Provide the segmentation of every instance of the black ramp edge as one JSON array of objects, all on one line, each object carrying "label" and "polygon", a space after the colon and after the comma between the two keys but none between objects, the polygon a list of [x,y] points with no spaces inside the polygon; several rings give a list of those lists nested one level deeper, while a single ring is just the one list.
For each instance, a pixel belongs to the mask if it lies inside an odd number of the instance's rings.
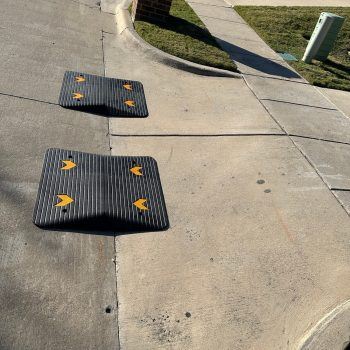
[{"label": "black ramp edge", "polygon": [[59,105],[63,107],[87,112],[119,117],[148,117],[148,111],[143,86],[140,82],[130,80],[109,78],[80,72],[66,71],[63,80],[59,100]]},{"label": "black ramp edge", "polygon": [[152,157],[138,156],[106,156],[60,149],[50,149],[45,153],[43,168],[33,218],[34,224],[42,228],[75,229],[100,231],[105,230],[125,232],[163,230],[169,227],[169,223],[157,165],[156,161]]}]

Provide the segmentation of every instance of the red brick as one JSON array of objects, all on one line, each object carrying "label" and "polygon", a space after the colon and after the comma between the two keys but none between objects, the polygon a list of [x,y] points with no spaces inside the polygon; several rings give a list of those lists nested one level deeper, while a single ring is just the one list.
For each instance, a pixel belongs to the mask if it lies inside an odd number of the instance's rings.
[{"label": "red brick", "polygon": [[133,0],[132,9],[132,17],[133,21],[137,20],[154,21],[165,21],[169,15],[171,4],[171,0]]}]

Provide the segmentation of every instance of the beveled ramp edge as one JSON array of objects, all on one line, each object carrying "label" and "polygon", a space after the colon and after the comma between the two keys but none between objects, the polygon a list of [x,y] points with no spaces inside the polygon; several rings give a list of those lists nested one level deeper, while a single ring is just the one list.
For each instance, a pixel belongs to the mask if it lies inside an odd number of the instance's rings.
[{"label": "beveled ramp edge", "polygon": [[139,81],[101,76],[77,71],[65,71],[59,96],[58,104],[62,107],[75,110],[83,111],[88,113],[104,115],[112,117],[129,118],[144,118],[149,115],[147,105],[143,84]]},{"label": "beveled ramp edge", "polygon": [[[76,151],[52,148],[47,150],[45,154],[36,202],[33,214],[33,222],[36,226],[46,229],[72,229],[76,231],[100,231],[137,232],[165,230],[170,226],[163,192],[156,160],[148,156],[117,156],[99,155]],[[59,198],[62,194],[69,201],[63,206],[58,206],[66,200]],[[142,208],[144,203],[147,208]]]}]

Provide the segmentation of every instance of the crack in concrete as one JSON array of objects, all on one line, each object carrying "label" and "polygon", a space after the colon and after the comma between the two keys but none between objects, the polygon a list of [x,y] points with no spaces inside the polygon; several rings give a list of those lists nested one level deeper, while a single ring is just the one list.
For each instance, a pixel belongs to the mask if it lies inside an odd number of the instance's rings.
[{"label": "crack in concrete", "polygon": [[[330,108],[318,106],[311,105],[298,103],[294,102],[273,99],[263,98],[259,99],[258,97],[259,101],[269,101],[282,103],[295,105],[309,107],[326,110],[333,110],[338,111],[338,109],[336,108]],[[244,73],[243,75],[245,75]],[[249,85],[248,83],[247,85]]]},{"label": "crack in concrete", "polygon": [[[114,234],[114,252],[113,261],[115,265],[115,300],[116,306],[115,319],[117,331],[117,335],[118,349],[122,348],[121,347],[120,340],[119,314],[119,310],[118,289],[118,281],[117,258],[117,234]],[[106,74],[106,63],[105,58],[104,37],[104,33],[105,33],[102,28],[101,30],[101,40],[102,60],[104,76],[105,78]],[[112,155],[111,137],[110,130],[110,119],[111,118],[107,117],[107,134],[108,138],[109,150],[110,155]]]},{"label": "crack in concrete", "polygon": [[201,16],[201,17],[206,18],[214,19],[227,22],[240,24],[247,25],[248,25],[248,24],[237,21],[230,20],[224,19],[219,18],[210,16],[202,15]]},{"label": "crack in concrete", "polygon": [[[309,85],[312,86],[306,81],[302,81],[294,80],[280,76],[264,75],[255,74],[251,73],[240,73],[247,76],[251,76],[256,77],[270,79],[279,80],[292,83],[296,83],[305,85]],[[282,60],[272,58],[268,58],[269,60],[274,62],[275,63],[285,62],[282,58]],[[258,41],[257,41],[249,40],[255,42],[260,42]],[[240,55],[245,55],[241,53],[240,53]],[[243,65],[244,65],[244,63],[240,63]],[[251,55],[254,56],[254,54]]]},{"label": "crack in concrete", "polygon": [[188,1],[188,3],[191,3],[203,5],[213,7],[228,8],[230,8],[230,6],[215,5],[204,3],[192,1]]},{"label": "crack in concrete", "polygon": [[326,139],[314,137],[308,136],[299,135],[295,134],[287,134],[291,137],[295,137],[305,139],[315,140],[316,141],[320,141],[332,143],[346,145],[350,145],[350,142],[346,142],[333,140]]},{"label": "crack in concrete", "polygon": [[40,100],[32,98],[11,94],[0,92],[0,95],[5,96],[21,99],[27,100],[35,102],[58,106],[58,103],[54,103],[52,102]]},{"label": "crack in concrete", "polygon": [[[330,191],[334,197],[336,199],[348,216],[350,216],[350,215],[333,191],[328,185],[324,179],[321,174],[304,152],[302,150],[294,141],[292,137],[282,125],[269,111],[265,106],[262,101],[263,101],[263,99],[259,99],[255,92],[250,86],[246,80],[245,75],[246,74],[242,74],[243,78],[246,83],[248,87],[261,104],[266,111],[279,127],[283,130],[294,146],[301,154],[311,167],[316,173],[324,184]],[[282,101],[275,101],[278,102],[284,102]],[[318,108],[320,107],[316,107],[314,108]],[[292,136],[295,137],[297,136]]]},{"label": "crack in concrete", "polygon": [[253,136],[287,136],[287,134],[280,132],[282,133],[247,133],[225,134],[141,134],[137,135],[133,134],[113,134],[115,133],[110,134],[110,136],[119,137],[227,137],[236,136],[241,137],[248,136],[246,137]]}]

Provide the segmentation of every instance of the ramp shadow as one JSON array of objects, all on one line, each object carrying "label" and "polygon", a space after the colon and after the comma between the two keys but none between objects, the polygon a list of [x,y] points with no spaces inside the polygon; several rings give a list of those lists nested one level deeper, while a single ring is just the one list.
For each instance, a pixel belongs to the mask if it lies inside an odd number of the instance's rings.
[{"label": "ramp shadow", "polygon": [[145,233],[156,232],[161,232],[167,230],[169,227],[169,225],[160,229],[150,228],[141,225],[126,223],[121,223],[117,224],[113,221],[107,219],[103,220],[89,219],[80,220],[82,221],[77,220],[73,223],[67,223],[60,225],[55,225],[43,227],[36,226],[42,230],[47,231],[52,231],[77,233],[95,235],[117,236],[124,235]]},{"label": "ramp shadow", "polygon": [[117,114],[111,114],[109,109],[107,107],[101,106],[70,106],[68,107],[64,106],[60,106],[63,108],[72,110],[98,116],[107,118],[134,119],[141,119],[149,117],[147,116],[149,115],[135,116],[134,114],[125,112],[121,115]]}]

